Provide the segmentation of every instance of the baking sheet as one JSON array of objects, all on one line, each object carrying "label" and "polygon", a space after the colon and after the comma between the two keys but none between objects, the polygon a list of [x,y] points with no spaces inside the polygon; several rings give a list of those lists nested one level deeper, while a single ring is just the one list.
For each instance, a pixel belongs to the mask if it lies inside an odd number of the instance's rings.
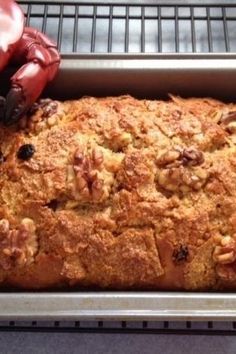
[{"label": "baking sheet", "polygon": [[[175,55],[135,56],[127,55],[117,56],[77,56],[64,56],[59,74],[54,82],[48,88],[44,95],[60,99],[77,98],[84,95],[93,95],[97,96],[127,94],[128,93],[137,97],[155,98],[166,97],[169,92],[186,96],[210,96],[227,100],[236,100],[236,55],[185,55],[180,57]],[[72,291],[68,292],[37,292],[0,293],[0,320],[16,320],[33,319],[50,320],[54,319],[67,320],[83,319],[96,320],[163,320],[233,320],[236,316],[236,293],[230,293],[144,292],[87,292]],[[0,76],[1,87],[0,92],[6,91],[8,79],[13,70],[3,72]]]}]

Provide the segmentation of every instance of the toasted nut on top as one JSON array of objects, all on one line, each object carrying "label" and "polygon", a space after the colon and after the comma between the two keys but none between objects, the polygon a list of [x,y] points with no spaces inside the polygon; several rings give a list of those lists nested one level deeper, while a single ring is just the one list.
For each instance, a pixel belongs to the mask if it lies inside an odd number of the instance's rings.
[{"label": "toasted nut on top", "polygon": [[218,244],[213,253],[213,258],[215,262],[222,264],[228,264],[234,262],[236,259],[236,243],[233,237],[232,237],[228,235],[226,236],[220,236],[218,240],[217,238]]},{"label": "toasted nut on top", "polygon": [[174,163],[177,159],[178,161],[181,155],[179,151],[175,150],[169,150],[164,153],[164,154],[160,156],[157,162],[158,165],[161,166],[165,166]]},{"label": "toasted nut on top", "polygon": [[94,148],[91,153],[85,153],[81,148],[77,148],[74,154],[73,168],[75,175],[76,188],[80,195],[84,198],[89,198],[90,196],[96,201],[100,201],[102,198],[105,192],[104,186],[104,182],[102,178],[98,176],[98,172],[103,162],[104,157],[102,151],[98,148]]},{"label": "toasted nut on top", "polygon": [[236,279],[235,265],[236,257],[236,242],[234,237],[228,235],[222,236],[224,235],[219,235],[215,237],[216,246],[213,252],[213,259],[216,263],[216,272],[219,278],[220,278],[225,281],[235,281]]},{"label": "toasted nut on top", "polygon": [[230,123],[236,121],[236,111],[232,111],[224,114],[222,114],[220,121],[220,123],[223,123],[221,124],[226,126]]},{"label": "toasted nut on top", "polygon": [[159,166],[176,167],[181,165],[181,164],[185,166],[196,166],[201,165],[204,161],[204,156],[202,152],[194,147],[190,147],[186,148],[183,149],[178,147],[167,151],[162,155],[158,159],[157,163]]},{"label": "toasted nut on top", "polygon": [[10,228],[9,221],[7,219],[3,219],[1,220],[0,221],[0,234],[5,234],[9,232],[9,226]]},{"label": "toasted nut on top", "polygon": [[179,167],[173,167],[165,169],[159,170],[156,177],[159,184],[165,189],[171,191],[175,191],[179,190],[183,192],[187,192],[192,189],[197,190],[201,189],[205,182],[209,174],[203,172],[204,170],[195,171],[193,172],[184,168],[183,165]]},{"label": "toasted nut on top", "polygon": [[15,266],[22,266],[30,264],[34,261],[34,256],[38,249],[38,243],[36,233],[36,229],[33,220],[28,218],[24,218],[19,226],[16,228],[11,229],[8,220],[4,219],[0,220],[0,265],[3,269],[7,270]]},{"label": "toasted nut on top", "polygon": [[236,111],[232,111],[221,115],[220,123],[227,131],[231,133],[235,133],[236,131]]},{"label": "toasted nut on top", "polygon": [[92,157],[94,165],[97,167],[101,165],[103,161],[104,160],[102,151],[96,148],[92,150]]},{"label": "toasted nut on top", "polygon": [[183,165],[197,166],[198,165],[202,164],[204,161],[204,157],[202,152],[192,147],[188,148],[185,148],[182,153],[182,157],[181,155]]}]

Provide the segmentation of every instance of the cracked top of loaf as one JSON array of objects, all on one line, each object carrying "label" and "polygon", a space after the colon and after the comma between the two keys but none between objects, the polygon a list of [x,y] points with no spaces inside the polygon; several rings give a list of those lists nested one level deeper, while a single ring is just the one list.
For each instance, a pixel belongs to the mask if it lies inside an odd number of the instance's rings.
[{"label": "cracked top of loaf", "polygon": [[0,127],[0,285],[34,289],[75,286],[82,287],[120,289],[178,289],[195,290],[236,288],[236,105],[223,103],[209,98],[187,99],[171,96],[168,101],[154,100],[139,100],[129,96],[99,98],[87,97],[78,100],[61,102],[48,99],[39,101],[17,127]]}]

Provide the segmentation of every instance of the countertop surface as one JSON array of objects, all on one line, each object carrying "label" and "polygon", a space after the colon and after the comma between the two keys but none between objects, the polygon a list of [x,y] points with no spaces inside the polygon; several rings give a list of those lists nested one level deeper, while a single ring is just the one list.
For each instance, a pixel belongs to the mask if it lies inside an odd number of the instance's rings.
[{"label": "countertop surface", "polygon": [[90,353],[100,354],[132,353],[137,354],[146,353],[181,354],[185,353],[190,354],[202,354],[207,353],[222,354],[235,353],[236,341],[236,336],[221,336],[177,335],[140,335],[118,334],[99,334],[59,333],[28,333],[6,332],[0,334],[0,352],[5,354],[22,353],[27,354],[42,353],[46,354],[57,353],[57,354],[66,353],[70,354],[77,353],[89,354]]}]

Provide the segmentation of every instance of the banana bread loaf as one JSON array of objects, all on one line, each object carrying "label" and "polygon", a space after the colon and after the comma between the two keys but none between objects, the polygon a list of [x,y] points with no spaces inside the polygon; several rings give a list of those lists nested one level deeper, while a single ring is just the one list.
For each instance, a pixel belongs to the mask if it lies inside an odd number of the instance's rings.
[{"label": "banana bread loaf", "polygon": [[0,127],[0,282],[2,287],[18,287],[26,289],[44,289],[69,286],[114,289],[180,289],[193,290],[236,289],[236,104],[227,104],[211,99],[185,99],[171,96],[168,101],[138,100],[129,96],[102,98],[85,97],[79,100],[60,102],[47,99],[39,101],[17,127]]}]

